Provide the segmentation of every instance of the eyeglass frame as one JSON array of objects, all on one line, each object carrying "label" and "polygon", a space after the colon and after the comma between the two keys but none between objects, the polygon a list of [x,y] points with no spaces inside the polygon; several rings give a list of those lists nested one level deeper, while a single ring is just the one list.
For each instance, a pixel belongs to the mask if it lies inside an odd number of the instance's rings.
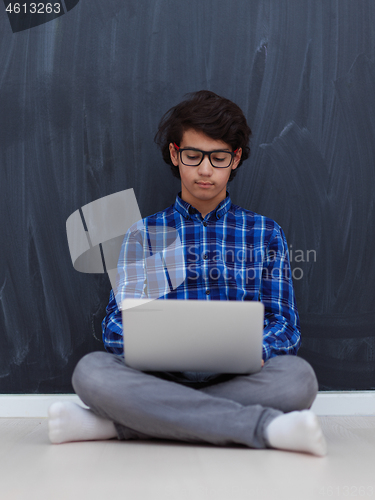
[{"label": "eyeglass frame", "polygon": [[[200,165],[203,161],[206,155],[207,156],[208,156],[210,163],[211,164],[213,168],[228,168],[232,165],[233,161],[234,158],[239,149],[238,147],[234,152],[224,150],[220,150],[206,151],[195,148],[189,147],[191,148],[181,148],[175,143],[173,143],[174,146],[178,153],[180,153],[181,162],[186,166],[192,167],[196,167]],[[231,159],[230,163],[226,167],[222,167],[214,166],[211,159],[211,154],[213,153],[217,153],[220,152],[227,153],[231,155]],[[199,163],[195,165],[189,165],[183,162],[181,153],[186,150],[191,151],[196,151],[202,153],[202,157]]]}]

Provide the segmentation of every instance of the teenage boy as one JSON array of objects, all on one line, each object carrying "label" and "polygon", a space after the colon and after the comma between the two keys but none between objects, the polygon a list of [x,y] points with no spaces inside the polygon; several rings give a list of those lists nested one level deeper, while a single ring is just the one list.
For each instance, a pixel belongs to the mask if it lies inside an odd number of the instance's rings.
[{"label": "teenage boy", "polygon": [[136,226],[129,230],[123,244],[118,265],[119,278],[117,294],[112,290],[103,325],[103,340],[107,352],[94,352],[82,357],[74,372],[71,384],[89,410],[72,403],[54,403],[49,410],[49,436],[52,443],[116,438],[125,440],[136,439],[167,439],[223,445],[235,443],[254,448],[275,448],[305,452],[320,456],[326,455],[326,444],[316,416],[309,410],[316,396],[318,385],[314,371],[306,361],[296,356],[300,341],[299,320],[295,301],[285,236],[276,222],[233,204],[227,191],[227,183],[233,179],[244,160],[248,158],[250,129],[240,108],[230,101],[208,91],[199,91],[167,112],[160,124],[156,138],[164,158],[181,182],[181,192],[177,195],[174,205],[141,221],[146,233],[151,228],[173,228],[180,236],[187,278],[175,289],[158,298],[217,300],[261,300],[265,307],[262,371],[251,375],[236,375],[186,372],[160,373],[139,371],[126,366],[122,357],[123,351],[121,315],[118,306],[124,297],[149,297],[145,260],[132,259],[132,246],[139,235]]}]

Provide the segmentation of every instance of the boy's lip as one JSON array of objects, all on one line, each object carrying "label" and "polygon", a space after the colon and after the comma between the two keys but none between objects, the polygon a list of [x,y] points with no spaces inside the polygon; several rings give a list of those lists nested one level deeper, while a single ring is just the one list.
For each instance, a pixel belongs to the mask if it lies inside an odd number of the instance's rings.
[{"label": "boy's lip", "polygon": [[212,183],[204,181],[197,181],[196,180],[197,184],[205,186],[213,185]]}]

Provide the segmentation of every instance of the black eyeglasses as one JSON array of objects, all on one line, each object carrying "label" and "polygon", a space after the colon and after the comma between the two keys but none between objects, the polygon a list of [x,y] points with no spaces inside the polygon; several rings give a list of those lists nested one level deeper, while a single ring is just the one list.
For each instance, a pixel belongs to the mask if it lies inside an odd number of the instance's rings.
[{"label": "black eyeglasses", "polygon": [[199,166],[202,162],[205,156],[207,155],[211,164],[214,168],[228,168],[231,164],[235,155],[238,150],[238,148],[233,152],[223,150],[205,151],[193,148],[181,148],[174,143],[174,146],[180,154],[181,161],[184,165],[189,166]]}]

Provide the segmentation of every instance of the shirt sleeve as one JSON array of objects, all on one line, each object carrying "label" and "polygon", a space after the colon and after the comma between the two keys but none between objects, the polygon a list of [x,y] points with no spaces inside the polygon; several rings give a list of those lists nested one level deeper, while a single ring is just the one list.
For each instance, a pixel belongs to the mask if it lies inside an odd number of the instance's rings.
[{"label": "shirt sleeve", "polygon": [[263,357],[264,361],[270,358],[278,355],[291,354],[296,355],[300,345],[300,328],[299,319],[294,292],[286,239],[281,227],[277,227],[274,231],[267,248],[263,268],[260,295],[260,299],[265,307],[265,315],[263,339]]},{"label": "shirt sleeve", "polygon": [[106,315],[102,322],[102,338],[106,351],[113,354],[122,355],[123,353],[123,335],[121,313],[118,309],[113,290],[111,290],[108,304],[106,308]]},{"label": "shirt sleeve", "polygon": [[117,267],[117,271],[116,288],[110,292],[109,302],[106,309],[106,315],[102,322],[102,337],[106,351],[114,354],[123,355],[123,333],[122,316],[120,307],[122,302],[125,298],[143,298],[147,296],[144,252],[142,231],[133,226],[127,233],[124,238],[121,249]]}]

